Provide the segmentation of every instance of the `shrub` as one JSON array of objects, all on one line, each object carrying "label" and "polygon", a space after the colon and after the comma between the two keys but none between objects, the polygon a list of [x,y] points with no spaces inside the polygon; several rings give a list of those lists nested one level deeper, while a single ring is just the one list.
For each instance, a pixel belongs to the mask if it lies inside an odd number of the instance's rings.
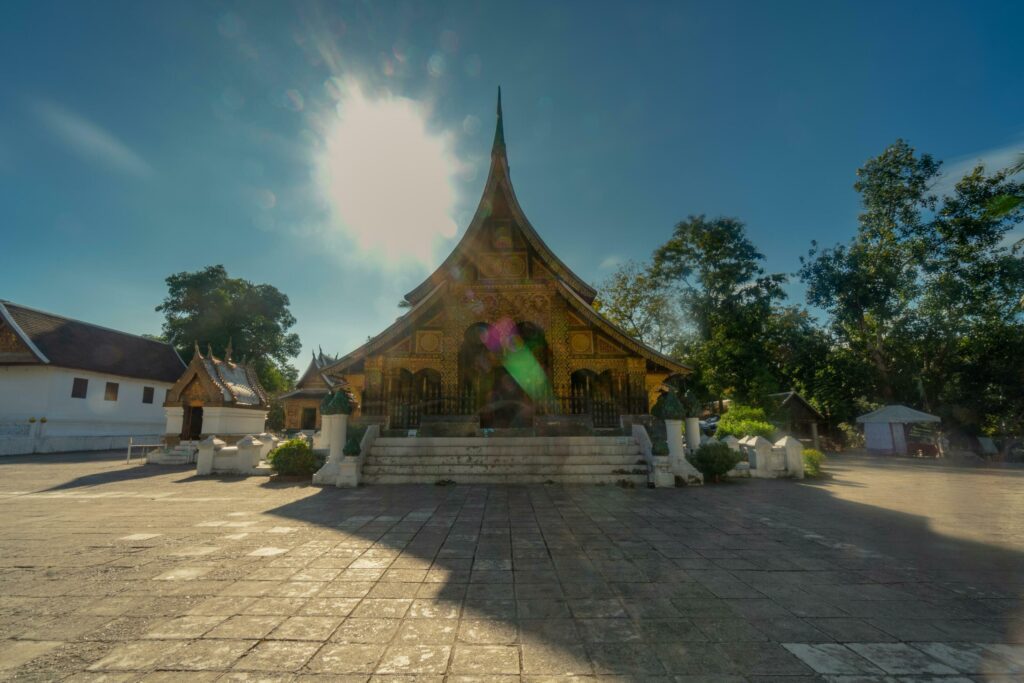
[{"label": "shrub", "polygon": [[315,454],[305,439],[295,438],[284,442],[268,454],[268,461],[275,472],[281,475],[311,475],[323,465],[323,459]]},{"label": "shrub", "polygon": [[652,443],[652,455],[660,456],[669,455],[669,448],[666,440],[657,440]]},{"label": "shrub", "polygon": [[740,405],[733,405],[720,419],[717,426],[716,436],[720,438],[730,435],[740,438],[747,436],[761,436],[771,439],[775,431],[775,427],[768,421],[763,409]]},{"label": "shrub", "polygon": [[340,414],[351,415],[354,411],[358,404],[354,394],[348,386],[343,384],[333,393],[328,393],[322,401],[320,407],[321,415],[333,415]]},{"label": "shrub", "polygon": [[663,391],[658,397],[650,412],[653,416],[663,420],[682,420],[687,417],[685,408],[674,391]]},{"label": "shrub", "polygon": [[343,449],[343,454],[347,456],[358,456],[361,451],[361,440],[357,435],[349,436]]},{"label": "shrub", "polygon": [[814,449],[805,449],[802,451],[804,466],[804,471],[806,476],[817,477],[821,475],[821,466],[825,459],[824,455],[821,451]]},{"label": "shrub", "polygon": [[711,442],[701,446],[687,458],[694,467],[703,474],[706,480],[717,480],[735,467],[742,459],[741,452],[731,450],[726,444]]},{"label": "shrub", "polygon": [[842,422],[838,426],[845,447],[854,449],[863,448],[865,444],[864,435],[856,426],[846,422]]}]

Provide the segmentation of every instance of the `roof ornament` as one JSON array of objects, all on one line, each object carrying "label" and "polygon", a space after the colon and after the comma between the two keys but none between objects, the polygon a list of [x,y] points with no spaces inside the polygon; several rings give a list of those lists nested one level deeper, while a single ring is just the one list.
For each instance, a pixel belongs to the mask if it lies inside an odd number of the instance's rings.
[{"label": "roof ornament", "polygon": [[225,356],[224,360],[228,362],[232,362],[233,346],[233,339],[229,335],[229,340],[225,350]]},{"label": "roof ornament", "polygon": [[494,140],[492,147],[492,156],[496,154],[500,154],[504,157],[505,151],[505,141],[503,125],[503,118],[501,98],[501,89],[499,85],[497,100],[497,119]]},{"label": "roof ornament", "polygon": [[211,360],[216,360],[212,350],[212,346],[208,341],[207,352],[207,357]]},{"label": "roof ornament", "polygon": [[194,356],[198,357],[198,358],[202,359],[203,357],[201,353],[199,345],[197,340],[194,340]]}]

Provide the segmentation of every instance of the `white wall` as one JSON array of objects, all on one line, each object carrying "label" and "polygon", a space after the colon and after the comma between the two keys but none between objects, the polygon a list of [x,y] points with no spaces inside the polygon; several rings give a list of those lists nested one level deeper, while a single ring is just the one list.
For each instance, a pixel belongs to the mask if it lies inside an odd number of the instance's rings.
[{"label": "white wall", "polygon": [[[158,435],[164,433],[165,419],[162,405],[166,392],[173,384],[48,366],[2,366],[0,370],[0,439],[31,436],[35,440],[34,452],[62,450],[90,449],[116,447],[128,438],[111,440],[104,437],[118,437]],[[86,399],[71,398],[73,380],[77,377],[88,379]],[[104,397],[107,382],[119,383],[117,401],[107,401]],[[9,442],[0,446],[0,452],[33,452]],[[142,403],[143,389],[147,385],[154,388],[153,404]],[[29,418],[35,418],[35,423],[29,423]]]},{"label": "white wall", "polygon": [[260,410],[214,406],[204,408],[202,430],[204,434],[225,435],[239,435],[258,434],[264,431],[267,412]]}]

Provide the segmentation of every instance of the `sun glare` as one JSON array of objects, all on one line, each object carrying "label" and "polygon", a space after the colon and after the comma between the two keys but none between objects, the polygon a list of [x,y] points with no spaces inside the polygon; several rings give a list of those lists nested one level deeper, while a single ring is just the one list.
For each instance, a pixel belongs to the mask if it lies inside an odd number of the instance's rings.
[{"label": "sun glare", "polygon": [[457,226],[453,219],[456,198],[453,180],[459,169],[450,134],[433,132],[428,129],[426,107],[413,100],[399,96],[369,97],[357,83],[349,81],[341,91],[336,114],[327,125],[315,169],[317,184],[331,211],[333,227],[351,237],[360,252],[383,258],[387,262],[414,260],[430,266],[439,243],[456,235]]}]

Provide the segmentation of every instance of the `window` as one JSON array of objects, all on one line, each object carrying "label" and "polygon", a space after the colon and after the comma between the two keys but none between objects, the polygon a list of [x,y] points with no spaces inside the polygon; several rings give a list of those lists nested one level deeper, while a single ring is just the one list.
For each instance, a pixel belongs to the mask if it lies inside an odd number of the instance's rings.
[{"label": "window", "polygon": [[143,388],[142,402],[146,404],[152,404],[154,400],[154,388],[147,386]]},{"label": "window", "polygon": [[117,401],[118,395],[119,384],[114,382],[107,382],[106,384],[104,398],[107,401]]},{"label": "window", "polygon": [[88,380],[84,378],[74,378],[71,394],[71,398],[79,398],[83,399],[86,398],[88,386]]}]

